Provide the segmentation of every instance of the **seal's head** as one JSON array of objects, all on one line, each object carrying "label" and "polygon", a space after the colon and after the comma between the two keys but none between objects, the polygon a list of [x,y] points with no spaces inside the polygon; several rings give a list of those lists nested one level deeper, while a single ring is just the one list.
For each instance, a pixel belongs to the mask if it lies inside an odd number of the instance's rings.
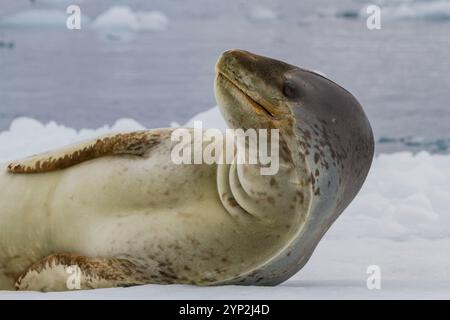
[{"label": "seal's head", "polygon": [[[285,216],[293,210],[301,217],[298,230],[286,246],[266,265],[236,280],[237,283],[262,284],[268,285],[280,283],[295,273],[306,263],[320,239],[333,222],[351,201],[362,186],[371,165],[374,148],[372,130],[361,106],[352,94],[334,82],[319,74],[279,61],[240,50],[229,50],[222,54],[216,65],[215,93],[217,102],[226,121],[231,128],[253,129],[280,129],[280,160],[284,161],[284,168],[294,168],[296,178],[292,178],[289,170],[280,171],[275,178],[283,184],[283,190],[280,195],[288,194],[294,190],[301,196],[299,201],[304,205],[285,210],[281,207],[274,211],[277,217]],[[248,189],[259,187],[272,181],[245,176],[240,183]],[[245,185],[249,181],[254,183],[250,186]],[[276,204],[285,202],[276,200]],[[265,209],[260,207],[253,211]]]},{"label": "seal's head", "polygon": [[286,74],[297,68],[286,63],[240,50],[230,50],[223,53],[216,64],[215,92],[217,101],[229,126],[233,128],[265,128],[278,127],[280,122],[289,119],[291,112],[283,88]]},{"label": "seal's head", "polygon": [[[338,207],[343,208],[349,203],[361,186],[368,172],[372,160],[374,145],[371,127],[361,106],[352,94],[334,82],[317,73],[270,58],[237,49],[224,52],[220,57],[216,65],[215,91],[218,104],[225,119],[231,128],[279,128],[281,137],[286,141],[293,159],[297,158],[298,154],[311,158],[312,167],[323,164],[317,168],[318,172],[335,169],[338,176],[333,178],[341,182],[341,187],[347,190]],[[312,177],[313,182],[320,178]],[[321,192],[315,188],[316,193]]]},{"label": "seal's head", "polygon": [[[280,170],[269,178],[262,177],[251,165],[232,165],[228,172],[224,165],[218,168],[218,190],[220,195],[232,194],[235,200],[231,209],[225,198],[221,198],[225,208],[231,213],[238,217],[237,206],[250,216],[260,217],[262,221],[271,220],[269,233],[277,230],[277,221],[291,228],[285,232],[282,244],[270,258],[259,267],[226,283],[273,285],[286,280],[305,265],[319,241],[331,225],[355,196],[361,187],[368,173],[372,161],[374,146],[372,131],[364,111],[353,95],[336,83],[317,73],[280,61],[239,50],[229,50],[222,54],[216,65],[215,91],[218,104],[226,121],[231,128],[252,129],[279,129]],[[229,185],[224,182],[229,177]]]}]

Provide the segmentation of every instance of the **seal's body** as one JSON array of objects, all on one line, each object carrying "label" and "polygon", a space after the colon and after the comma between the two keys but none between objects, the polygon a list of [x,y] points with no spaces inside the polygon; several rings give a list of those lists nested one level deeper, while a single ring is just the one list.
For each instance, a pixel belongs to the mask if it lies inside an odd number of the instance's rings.
[{"label": "seal's body", "polygon": [[[3,167],[0,178],[0,289],[18,289],[47,291],[136,285],[150,283],[233,284],[274,285],[287,279],[305,264],[323,234],[356,194],[367,175],[373,153],[373,139],[369,124],[357,101],[346,91],[329,80],[315,74],[278,61],[237,50],[225,52],[217,64],[216,97],[226,120],[231,128],[280,129],[280,168],[274,176],[260,175],[260,164],[211,164],[179,165],[170,160],[174,143],[171,139],[171,128],[105,136],[59,150],[17,161]],[[71,287],[74,275],[79,286]]]},{"label": "seal's body", "polygon": [[[106,281],[84,282],[84,288],[149,283],[189,283],[206,284],[235,277],[245,270],[251,270],[272,256],[286,241],[293,226],[281,225],[279,220],[274,223],[255,224],[252,218],[245,216],[233,216],[223,207],[218,191],[216,165],[176,165],[169,159],[172,142],[167,134],[161,134],[159,141],[145,157],[129,155],[102,157],[64,169],[43,173],[14,175],[5,171],[0,176],[0,202],[7,204],[0,213],[0,258],[3,274],[11,276],[10,284],[20,277],[20,273],[27,270],[20,280],[21,289],[64,290],[69,274],[64,266],[57,274],[60,279],[57,286],[50,286],[54,283],[55,272],[49,272],[48,276],[41,275],[36,288],[37,275],[61,262],[65,266],[77,265],[82,259],[87,264],[109,264],[109,259],[91,262],[87,257],[114,258],[129,262],[130,274]],[[29,269],[38,271],[35,275]],[[231,198],[231,194],[223,196]]]}]

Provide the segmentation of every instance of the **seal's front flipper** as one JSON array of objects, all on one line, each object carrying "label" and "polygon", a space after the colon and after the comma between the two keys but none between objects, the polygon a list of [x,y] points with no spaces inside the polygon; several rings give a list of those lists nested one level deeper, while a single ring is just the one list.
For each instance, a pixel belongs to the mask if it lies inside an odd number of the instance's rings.
[{"label": "seal's front flipper", "polygon": [[19,276],[14,286],[18,290],[45,291],[60,291],[128,286],[144,284],[150,282],[149,278],[145,275],[145,268],[129,261],[125,259],[103,258],[93,258],[72,254],[52,254],[34,264]]},{"label": "seal's front flipper", "polygon": [[144,131],[140,131],[128,133],[113,134],[102,136],[96,139],[83,142],[57,150],[29,157],[22,160],[14,161],[7,166],[10,173],[38,173],[64,169],[82,162],[105,156],[130,154],[128,155],[144,156],[149,150],[160,142],[164,138],[170,135],[171,129],[159,129],[161,130]]}]

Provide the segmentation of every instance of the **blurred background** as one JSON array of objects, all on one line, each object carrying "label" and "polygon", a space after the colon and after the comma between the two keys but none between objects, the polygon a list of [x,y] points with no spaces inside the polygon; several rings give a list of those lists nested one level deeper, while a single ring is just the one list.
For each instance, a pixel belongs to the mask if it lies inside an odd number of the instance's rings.
[{"label": "blurred background", "polygon": [[[123,118],[131,118],[148,127],[165,127],[173,121],[184,123],[198,113],[209,109],[215,105],[213,90],[214,64],[220,53],[228,48],[241,48],[280,59],[299,66],[319,71],[351,91],[363,105],[372,124],[378,144],[377,152],[428,150],[433,153],[448,153],[450,143],[450,0],[389,0],[382,1],[336,0],[272,0],[242,1],[179,0],[125,1],[97,0],[93,1],[59,0],[1,0],[0,5],[0,131],[7,130],[14,118],[26,116],[44,122],[52,120],[72,128],[96,128]],[[367,30],[365,9],[368,4],[376,4],[382,7],[381,30]],[[71,4],[79,4],[83,16],[80,30],[68,30],[65,23],[68,16],[65,9]]]}]

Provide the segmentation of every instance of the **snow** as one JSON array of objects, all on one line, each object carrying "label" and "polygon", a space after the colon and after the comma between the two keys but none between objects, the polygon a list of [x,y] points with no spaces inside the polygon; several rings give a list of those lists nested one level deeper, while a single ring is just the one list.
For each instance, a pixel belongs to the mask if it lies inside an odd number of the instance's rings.
[{"label": "snow", "polygon": [[[202,121],[204,128],[213,128],[221,130],[226,130],[227,126],[217,106],[206,111],[200,113],[196,115],[188,121],[182,126],[187,127],[194,127],[194,121]],[[177,122],[172,122],[170,127],[178,127],[180,126]]]},{"label": "snow", "polygon": [[346,230],[338,228],[335,233],[337,237],[343,238],[367,236],[380,236],[387,239],[406,240],[412,237],[418,237],[430,239],[449,237],[450,233],[450,155],[432,155],[426,152],[421,152],[415,155],[407,152],[402,152],[388,155],[384,154],[377,156],[370,171],[369,176],[358,197],[349,207],[342,218],[347,224]]},{"label": "snow", "polygon": [[[241,287],[233,286],[211,287],[200,287],[180,285],[150,285],[138,287],[60,293],[0,292],[0,299],[137,299],[315,299],[350,299],[354,298],[369,299],[415,299],[419,298],[434,299],[450,298],[450,171],[450,155],[437,155],[424,152],[412,154],[405,151],[392,154],[381,154],[376,157],[366,182],[359,194],[332,227],[318,246],[311,259],[301,271],[282,285],[275,287]],[[0,162],[61,146],[111,131],[118,132],[144,129],[142,125],[132,119],[121,119],[111,126],[106,126],[96,129],[85,129],[78,131],[53,122],[44,124],[30,118],[18,118],[12,122],[9,130],[0,133]],[[194,117],[184,125],[193,126],[193,120],[202,120],[204,128],[212,127],[222,129],[226,127],[217,106]],[[381,268],[381,290],[370,290],[366,287],[367,267],[375,264]],[[178,123],[171,123],[176,128]]]},{"label": "snow", "polygon": [[320,281],[306,281],[290,281],[285,284],[275,287],[251,287],[233,286],[211,287],[199,287],[183,285],[149,285],[129,288],[99,289],[80,292],[48,293],[22,292],[0,292],[0,299],[56,299],[60,300],[87,299],[98,299],[105,300],[122,299],[159,300],[194,300],[198,299],[209,300],[239,300],[243,299],[252,300],[280,300],[339,299],[414,299],[422,298],[431,299],[450,299],[449,289],[450,282],[440,283],[425,283],[393,281],[383,286],[381,290],[368,290],[365,286],[365,282],[347,280],[341,281],[330,280]]},{"label": "snow", "polygon": [[145,128],[137,122],[131,119],[121,119],[117,121],[111,126],[106,125],[97,129],[83,129],[79,131],[58,124],[53,121],[45,124],[33,119],[22,117],[14,120],[11,124],[9,130],[0,133],[0,163],[5,162],[14,158],[18,158],[55,148],[64,146],[75,141],[80,141],[110,132],[121,132],[137,130],[141,130]]}]

